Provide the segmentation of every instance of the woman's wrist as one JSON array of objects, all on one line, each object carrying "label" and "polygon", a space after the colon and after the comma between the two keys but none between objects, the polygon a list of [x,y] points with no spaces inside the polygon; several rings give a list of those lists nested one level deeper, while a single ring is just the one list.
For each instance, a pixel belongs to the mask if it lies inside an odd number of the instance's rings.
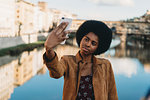
[{"label": "woman's wrist", "polygon": [[54,50],[50,48],[46,48],[46,56],[50,61],[55,55],[55,54]]},{"label": "woman's wrist", "polygon": [[55,58],[57,54],[54,52],[55,54],[53,58],[47,58],[50,56],[46,56],[46,51],[43,55],[44,63],[46,63],[51,62],[54,58],[55,60]]}]

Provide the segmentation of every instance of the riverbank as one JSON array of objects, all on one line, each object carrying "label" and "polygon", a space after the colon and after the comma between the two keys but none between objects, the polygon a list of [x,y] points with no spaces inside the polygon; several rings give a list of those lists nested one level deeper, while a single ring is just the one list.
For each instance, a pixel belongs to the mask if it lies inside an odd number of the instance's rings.
[{"label": "riverbank", "polygon": [[13,55],[11,56],[16,55],[17,55],[24,51],[30,51],[34,49],[35,48],[43,47],[44,46],[44,42],[46,41],[38,41],[38,42],[26,44],[22,44],[17,46],[7,48],[1,49],[0,50],[0,56],[9,55]]},{"label": "riverbank", "polygon": [[[34,48],[43,47],[44,45],[44,43],[48,34],[49,33],[42,33],[44,34],[40,34],[36,36],[34,35],[36,34],[32,35],[27,35],[27,36],[25,35],[20,37],[6,38],[1,38],[0,41],[1,45],[0,50],[0,56],[9,55],[17,55],[24,51],[30,51],[34,49]],[[73,40],[71,40],[75,37],[75,33],[73,32],[69,34],[69,38],[66,42],[67,45],[73,45]],[[7,42],[10,41],[12,42]],[[27,41],[24,41],[25,40]]]},{"label": "riverbank", "polygon": [[[11,56],[18,55],[24,51],[31,51],[35,48],[36,48],[44,47],[44,42],[46,41],[42,40],[44,41],[33,42],[35,43],[23,44],[15,46],[2,49],[0,49],[0,56],[11,55]],[[73,45],[73,44],[72,40],[73,42],[72,38],[72,37],[68,39],[65,44],[68,45]]]}]

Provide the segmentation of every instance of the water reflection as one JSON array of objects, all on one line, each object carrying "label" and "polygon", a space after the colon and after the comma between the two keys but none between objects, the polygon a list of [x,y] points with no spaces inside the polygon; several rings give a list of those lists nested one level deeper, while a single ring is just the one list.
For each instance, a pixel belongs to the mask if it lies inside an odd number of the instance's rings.
[{"label": "water reflection", "polygon": [[140,62],[143,66],[145,71],[149,73],[150,71],[150,52],[149,54],[150,49],[150,45],[149,43],[144,45],[143,47],[143,42],[139,41],[131,40],[133,41],[130,41],[126,43],[127,42],[122,43],[118,46],[114,48],[115,50],[115,55],[113,55],[113,57],[124,58],[124,57],[128,58],[135,59],[139,60],[139,64]]},{"label": "water reflection", "polygon": [[10,99],[11,95],[16,87],[22,85],[29,80],[34,76],[37,74],[44,74],[46,71],[45,67],[43,66],[43,62],[41,57],[43,53],[43,48],[42,50],[34,49],[33,51],[29,52],[23,52],[21,55],[13,57],[8,55],[6,56],[0,57],[0,89],[0,100],[6,100]]},{"label": "water reflection", "polygon": [[123,42],[121,42],[121,44],[109,50],[105,55],[112,63],[114,71],[116,75],[117,86],[119,97],[120,100],[142,100],[142,99],[146,94],[148,87],[149,89],[150,83],[150,77],[149,79],[150,73],[150,52],[149,54],[150,49],[150,45],[144,43],[140,41],[131,40],[133,41]]},{"label": "water reflection", "polygon": [[14,87],[13,82],[14,84],[14,76],[13,78],[14,72],[14,67],[13,69],[12,64],[8,65],[10,64],[7,64],[0,67],[0,100],[8,100],[10,98],[11,94],[12,92],[13,94]]},{"label": "water reflection", "polygon": [[138,59],[123,58],[108,58],[112,63],[112,64],[115,74],[119,75],[123,75],[129,78],[133,77],[132,76],[137,74],[138,72],[138,66],[141,66],[141,64],[138,60]]}]

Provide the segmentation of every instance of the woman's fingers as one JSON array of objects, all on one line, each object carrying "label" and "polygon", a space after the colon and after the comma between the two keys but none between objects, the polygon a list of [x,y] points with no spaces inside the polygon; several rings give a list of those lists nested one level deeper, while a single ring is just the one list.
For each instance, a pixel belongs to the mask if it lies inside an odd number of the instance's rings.
[{"label": "woman's fingers", "polygon": [[68,39],[69,38],[67,34],[71,33],[73,31],[68,30],[63,32],[62,33],[62,38],[64,39]]},{"label": "woman's fingers", "polygon": [[69,23],[62,23],[52,31],[50,35],[49,33],[49,35],[45,42],[45,47],[52,48],[54,47],[69,37],[66,37],[67,34],[71,32],[72,31],[64,31],[68,24]]},{"label": "woman's fingers", "polygon": [[67,35],[68,34],[72,32],[71,30],[67,30],[67,31],[62,32],[62,37],[66,37]]},{"label": "woman's fingers", "polygon": [[63,31],[58,37],[58,38],[60,41],[61,42],[69,38],[67,35],[68,34],[72,32],[69,30],[67,31]]},{"label": "woman's fingers", "polygon": [[65,23],[61,23],[61,24],[51,31],[54,33],[56,33],[59,28],[63,26],[62,25]]},{"label": "woman's fingers", "polygon": [[62,34],[64,31],[64,30],[68,24],[69,23],[63,23],[65,22],[62,23],[51,32],[51,35],[50,33],[47,39],[48,41],[50,37],[50,41],[52,39],[57,39],[55,38],[61,39],[62,35]]},{"label": "woman's fingers", "polygon": [[56,34],[58,35],[62,33],[64,31],[68,24],[67,22],[64,22],[60,24],[55,31]]},{"label": "woman's fingers", "polygon": [[66,33],[64,34],[69,34],[73,31],[70,30],[68,30],[64,32]]}]

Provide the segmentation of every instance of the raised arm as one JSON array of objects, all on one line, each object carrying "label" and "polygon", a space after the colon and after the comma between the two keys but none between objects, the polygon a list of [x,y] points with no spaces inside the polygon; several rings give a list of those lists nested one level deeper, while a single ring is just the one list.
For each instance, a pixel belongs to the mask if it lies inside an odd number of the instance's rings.
[{"label": "raised arm", "polygon": [[59,44],[66,39],[67,39],[66,34],[70,33],[70,31],[64,31],[68,24],[69,23],[64,23],[66,22],[62,23],[51,32],[48,37],[44,44],[46,51],[43,56],[44,62],[49,70],[50,72],[50,76],[54,78],[58,78],[62,76],[64,74],[65,70],[65,66],[66,66],[65,62],[63,58],[62,58],[59,63],[57,55],[54,51],[53,48],[57,46]]},{"label": "raised arm", "polygon": [[[62,22],[64,23],[62,23],[51,32],[46,40],[44,45],[46,49],[46,56],[50,59],[52,59],[53,58],[55,54],[53,50],[53,48],[57,46],[59,44],[66,39],[67,39],[66,34],[67,34],[71,31],[64,31],[68,24],[69,23]],[[52,56],[49,56],[50,55]]]}]

